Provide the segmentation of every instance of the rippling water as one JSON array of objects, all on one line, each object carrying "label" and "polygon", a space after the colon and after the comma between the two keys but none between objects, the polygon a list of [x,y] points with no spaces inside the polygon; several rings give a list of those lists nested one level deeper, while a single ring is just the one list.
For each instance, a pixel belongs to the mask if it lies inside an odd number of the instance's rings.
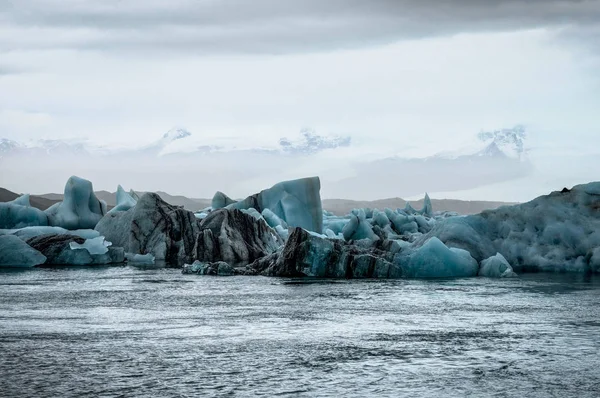
[{"label": "rippling water", "polygon": [[487,279],[370,281],[308,281],[254,277],[208,277],[185,275],[174,269],[142,269],[130,267],[44,269],[0,273],[0,396],[255,396],[466,396],[596,396],[600,394],[600,279],[578,275],[528,275],[508,280]]}]

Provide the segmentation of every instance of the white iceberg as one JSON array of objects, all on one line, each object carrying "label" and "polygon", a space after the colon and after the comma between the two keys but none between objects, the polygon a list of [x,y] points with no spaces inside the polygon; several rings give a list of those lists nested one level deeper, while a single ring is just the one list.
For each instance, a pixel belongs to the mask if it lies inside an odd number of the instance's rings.
[{"label": "white iceberg", "polygon": [[92,255],[101,255],[105,254],[110,250],[108,249],[113,243],[106,241],[104,236],[99,236],[92,239],[86,239],[84,243],[70,242],[70,246],[71,250],[79,250],[83,249],[88,251]]}]

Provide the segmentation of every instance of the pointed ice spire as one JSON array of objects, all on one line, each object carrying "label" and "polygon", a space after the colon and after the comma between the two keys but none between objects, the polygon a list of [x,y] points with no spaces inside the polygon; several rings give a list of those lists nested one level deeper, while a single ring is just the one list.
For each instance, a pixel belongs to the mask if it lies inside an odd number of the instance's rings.
[{"label": "pointed ice spire", "polygon": [[404,209],[404,212],[408,214],[414,214],[418,212],[412,207],[412,206],[409,202],[407,202]]},{"label": "pointed ice spire", "polygon": [[137,204],[137,200],[131,195],[125,191],[120,184],[117,189],[116,198],[116,206],[109,212],[123,211],[127,211],[133,207]]},{"label": "pointed ice spire", "polygon": [[433,212],[433,209],[430,197],[429,197],[428,193],[426,193],[424,199],[424,205],[422,211],[421,209],[421,214],[425,216],[431,216]]}]

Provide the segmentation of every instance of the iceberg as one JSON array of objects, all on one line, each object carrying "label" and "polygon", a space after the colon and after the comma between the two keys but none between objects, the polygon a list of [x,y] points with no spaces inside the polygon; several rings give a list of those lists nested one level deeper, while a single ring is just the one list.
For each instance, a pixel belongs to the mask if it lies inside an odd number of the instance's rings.
[{"label": "iceberg", "polygon": [[186,264],[183,268],[182,273],[187,274],[210,275],[219,276],[231,276],[235,274],[235,269],[225,262],[221,261],[212,263],[207,263],[196,261],[192,264]]},{"label": "iceberg", "polygon": [[510,265],[503,256],[499,252],[496,255],[482,261],[480,266],[479,275],[480,276],[496,278],[515,277],[517,276]]},{"label": "iceberg", "polygon": [[292,232],[283,249],[257,260],[248,267],[258,274],[269,276],[296,277],[351,278],[398,278],[402,276],[402,269],[391,262],[394,252],[391,247],[379,249],[370,247],[364,247],[354,244],[350,244],[342,240],[325,238],[301,228],[295,228]]},{"label": "iceberg", "polygon": [[124,190],[121,185],[118,185],[116,196],[116,206],[107,213],[110,213],[122,211],[126,211],[130,209],[136,205],[137,201],[132,195]]},{"label": "iceberg", "polygon": [[413,250],[408,254],[399,255],[397,264],[401,266],[405,277],[416,278],[433,278],[456,277],[468,277],[477,275],[479,268],[477,261],[472,257],[468,251],[455,248],[449,248],[436,237],[432,237],[422,246]]},{"label": "iceberg", "polygon": [[424,199],[424,204],[423,208],[420,212],[422,215],[431,217],[433,214],[433,208],[431,200],[428,194],[429,193],[426,193]]},{"label": "iceberg", "polygon": [[395,212],[390,209],[385,209],[386,216],[390,221],[392,229],[397,233],[401,235],[414,234],[418,232],[418,225],[415,221],[413,216],[409,216],[401,213],[397,211]]},{"label": "iceberg", "polygon": [[284,241],[288,239],[289,233],[288,228],[288,224],[269,209],[264,209],[261,214],[263,219],[269,226],[275,230]]},{"label": "iceberg", "polygon": [[318,177],[312,177],[301,179],[281,182],[270,188],[248,197],[241,201],[229,204],[224,208],[231,209],[236,209],[240,210],[253,208],[260,213],[265,209],[269,209],[281,219],[285,221],[290,227],[301,227],[307,230],[322,233],[323,229],[323,215],[320,194],[320,181]]},{"label": "iceberg", "polygon": [[130,189],[129,194],[136,202],[139,201],[140,197],[139,194],[132,189]]},{"label": "iceberg", "polygon": [[541,271],[560,272],[566,271],[589,272],[597,269],[594,253],[600,245],[600,182],[577,186],[537,198],[529,202],[513,206],[506,206],[475,215],[449,218],[437,223],[430,233],[417,240],[417,245],[433,236],[437,237],[448,246],[467,250],[479,262],[500,253],[516,272],[537,272]]},{"label": "iceberg", "polygon": [[32,267],[46,263],[46,257],[40,252],[31,247],[21,239],[13,235],[0,235],[0,267]]},{"label": "iceberg", "polygon": [[92,239],[101,235],[98,232],[92,229],[72,230],[70,231],[60,227],[40,226],[33,226],[17,229],[0,230],[0,235],[14,235],[23,240],[27,240],[34,237],[42,235],[63,235],[67,234],[77,236],[86,239]]},{"label": "iceberg", "polygon": [[267,225],[264,219],[255,217],[239,210],[223,208],[210,213],[200,224],[200,232],[194,247],[194,259],[204,263],[223,261],[234,266],[241,266],[246,265],[260,258],[268,255],[278,250],[283,242],[278,233]]},{"label": "iceberg", "polygon": [[127,211],[119,212],[111,212],[104,216],[98,223],[95,228],[96,234],[104,236],[108,240],[112,242],[114,246],[123,247],[127,253],[128,252],[132,226],[133,218],[135,214],[135,207]]},{"label": "iceberg", "polygon": [[288,224],[269,209],[264,209],[261,214],[263,219],[264,219],[271,228],[276,228],[277,226],[281,226],[281,227],[286,229],[288,228]]},{"label": "iceberg", "polygon": [[[122,263],[124,260],[124,252],[122,248],[116,248],[108,247],[105,253],[101,254],[93,254],[101,251],[98,245],[99,238],[92,239],[92,243],[86,243],[87,240],[73,235],[40,235],[27,240],[27,244],[43,254],[47,259],[45,264],[50,265],[102,265],[116,263]],[[75,249],[72,248],[72,243],[76,243]],[[88,249],[92,249],[92,254]]]},{"label": "iceberg", "polygon": [[66,185],[64,201],[43,212],[30,206],[28,194],[11,202],[0,204],[0,234],[7,248],[19,239],[23,242],[24,264],[32,264],[45,256],[45,264],[102,264],[127,260],[132,263],[162,261],[174,267],[197,261],[195,273],[218,274],[229,267],[239,274],[349,278],[419,278],[481,276],[494,277],[514,276],[515,272],[540,271],[558,271],[600,272],[600,182],[582,185],[549,194],[520,205],[503,207],[468,216],[433,211],[429,195],[425,195],[423,208],[417,211],[409,205],[402,209],[354,209],[350,214],[339,216],[322,210],[318,177],[281,182],[268,189],[237,202],[218,191],[213,198],[212,207],[193,213],[164,202],[157,194],[147,193],[138,198],[135,192],[127,193],[120,185],[117,190],[117,206],[107,213],[105,204],[94,195],[91,182],[72,176]]},{"label": "iceberg", "polygon": [[200,233],[200,222],[193,213],[176,206],[172,206],[164,201],[155,193],[146,193],[139,200],[135,206],[126,211],[109,213],[98,222],[95,229],[114,245],[124,248],[125,252],[136,254],[152,254],[156,260],[163,260],[169,264],[182,266],[185,262],[191,262],[197,237]]},{"label": "iceberg", "polygon": [[70,242],[69,246],[71,250],[86,250],[92,255],[101,255],[106,254],[109,250],[108,248],[113,244],[105,240],[105,237],[99,236],[91,239],[87,239],[81,244],[74,241]]},{"label": "iceberg", "polygon": [[36,208],[35,208],[21,204],[26,202],[18,199],[14,202],[0,203],[0,229],[17,229],[32,226],[48,226],[48,217],[44,212]]},{"label": "iceberg", "polygon": [[372,240],[378,240],[379,238],[373,231],[371,225],[367,220],[366,216],[366,212],[362,209],[358,209],[350,216],[350,220],[343,228],[342,232],[343,236],[346,241],[367,239]]},{"label": "iceberg", "polygon": [[236,201],[232,199],[222,192],[218,191],[217,191],[213,197],[211,203],[211,207],[215,210],[223,208],[227,206],[236,202]]},{"label": "iceberg", "polygon": [[31,207],[30,200],[30,195],[28,194],[24,194],[17,198],[12,201],[6,203],[28,207]]},{"label": "iceberg", "polygon": [[106,213],[106,203],[102,202],[95,196],[91,182],[73,175],[67,182],[64,192],[64,200],[48,208],[45,212],[48,217],[49,225],[61,227],[69,230],[84,229],[93,229],[99,221]]}]

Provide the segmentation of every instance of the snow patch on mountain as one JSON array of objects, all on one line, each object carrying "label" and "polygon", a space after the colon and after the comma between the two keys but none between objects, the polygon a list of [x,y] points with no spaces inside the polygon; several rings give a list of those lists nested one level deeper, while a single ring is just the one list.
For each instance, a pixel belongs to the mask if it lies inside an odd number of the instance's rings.
[{"label": "snow patch on mountain", "polygon": [[478,135],[479,140],[487,146],[483,150],[479,152],[479,156],[497,156],[501,154],[511,158],[522,160],[526,153],[524,143],[527,137],[524,126],[515,126],[514,128],[498,130],[491,132],[480,132]]},{"label": "snow patch on mountain", "polygon": [[474,156],[496,158],[508,158],[523,161],[527,160],[528,149],[524,146],[527,138],[525,127],[520,124],[512,128],[508,128],[491,131],[482,131],[477,136],[477,140],[470,143],[457,150],[438,153],[435,157],[439,158],[454,159],[465,156]]},{"label": "snow patch on mountain", "polygon": [[7,139],[0,139],[0,159],[5,155],[15,151],[22,147],[23,146],[19,143],[15,141]]},{"label": "snow patch on mountain", "polygon": [[296,140],[292,140],[284,137],[279,140],[279,146],[282,152],[297,155],[309,155],[317,153],[327,149],[333,149],[341,147],[347,147],[351,145],[351,136],[333,136],[329,137],[318,135],[314,129],[303,128],[300,133],[300,138]]}]

